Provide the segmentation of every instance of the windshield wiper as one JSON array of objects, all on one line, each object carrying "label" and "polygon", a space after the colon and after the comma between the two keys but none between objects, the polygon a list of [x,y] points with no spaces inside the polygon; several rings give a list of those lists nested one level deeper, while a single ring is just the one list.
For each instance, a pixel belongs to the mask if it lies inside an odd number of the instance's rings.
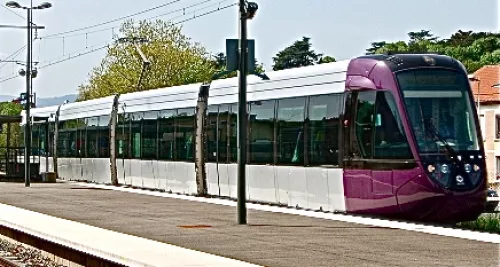
[{"label": "windshield wiper", "polygon": [[444,146],[448,153],[452,155],[451,159],[452,158],[456,164],[458,164],[457,157],[457,153],[449,144],[439,133],[433,124],[431,120],[432,119],[428,119],[424,120],[424,127],[426,131],[434,136],[438,141],[442,142]]}]

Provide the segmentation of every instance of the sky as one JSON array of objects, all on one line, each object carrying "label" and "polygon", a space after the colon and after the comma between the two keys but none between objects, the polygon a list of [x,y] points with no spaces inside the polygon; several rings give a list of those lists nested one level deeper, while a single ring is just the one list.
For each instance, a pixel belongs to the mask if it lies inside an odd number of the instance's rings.
[{"label": "sky", "polygon": [[[363,55],[371,42],[407,40],[407,32],[425,29],[442,38],[447,38],[457,30],[490,31],[498,32],[500,28],[499,9],[499,0],[420,0],[416,1],[386,0],[254,0],[260,5],[256,17],[248,23],[249,38],[256,40],[256,57],[268,71],[272,69],[272,57],[281,50],[304,36],[310,37],[315,52],[333,56],[339,61]],[[210,53],[225,52],[225,39],[238,37],[238,7],[222,8],[237,2],[236,0],[145,0],[141,1],[127,0],[48,0],[54,6],[50,9],[33,11],[33,23],[47,27],[37,33],[40,38],[33,43],[33,60],[38,61],[40,66],[63,59],[72,59],[40,69],[32,87],[38,98],[77,93],[78,85],[85,83],[92,68],[98,66],[107,51],[103,49],[79,57],[71,58],[83,52],[89,52],[110,42],[120,24],[121,20],[101,26],[66,34],[50,39],[49,35],[73,30],[113,20],[161,5],[166,6],[132,17],[136,20],[155,17],[181,24],[183,33],[204,46]],[[25,79],[16,73],[24,66],[0,62],[0,90],[0,95],[18,95],[25,89]],[[0,61],[26,44],[26,30],[0,28]],[[4,8],[6,0],[1,0],[0,15],[0,25],[26,25],[26,10]],[[15,59],[25,61],[27,50],[23,50]],[[198,17],[206,11],[222,9],[209,15]],[[29,0],[17,0],[22,5],[29,5]],[[34,0],[33,5],[39,5],[42,1]],[[11,77],[15,77],[5,82],[1,81]],[[189,18],[193,20],[180,23]]]}]

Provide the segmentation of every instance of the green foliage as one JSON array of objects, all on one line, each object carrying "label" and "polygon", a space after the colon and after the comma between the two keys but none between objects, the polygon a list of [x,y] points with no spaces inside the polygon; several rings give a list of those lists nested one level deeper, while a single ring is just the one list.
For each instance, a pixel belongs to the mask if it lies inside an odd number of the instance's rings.
[{"label": "green foliage", "polygon": [[[137,25],[132,21],[125,22],[120,29],[120,36],[128,38],[140,37],[148,40],[148,44],[140,44],[141,49],[151,62],[150,69],[146,72],[141,84],[140,90],[168,87],[200,82],[208,80],[216,70],[212,60],[208,58],[206,50],[199,43],[192,43],[190,39],[181,33],[181,28],[175,26],[168,22],[158,20],[154,22],[140,21]],[[110,46],[106,55],[99,66],[95,67],[90,73],[89,81],[79,87],[79,96],[77,101],[92,99],[107,96],[118,93],[122,94],[136,91],[142,68],[142,59],[133,44],[129,43],[121,44],[117,43]]]},{"label": "green foliage", "polygon": [[[212,57],[212,64],[215,69],[215,73],[222,72],[223,72],[227,70],[226,65],[227,60],[227,56],[222,52],[220,52],[213,56]],[[263,63],[259,64],[257,60],[255,60],[255,68],[256,72],[261,73],[265,72],[263,67]],[[236,71],[229,74],[227,74],[219,78],[220,79],[230,78],[238,76]]]},{"label": "green foliage", "polygon": [[19,116],[23,108],[22,105],[16,103],[8,102],[0,102],[0,115],[5,116]]},{"label": "green foliage", "polygon": [[276,56],[273,59],[273,70],[280,70],[300,67],[318,64],[331,62],[335,62],[335,59],[333,57],[325,56],[324,58],[322,54],[318,54],[312,49],[312,45],[309,37],[303,37],[302,40],[296,40],[292,45],[287,47],[283,50],[278,52]]},{"label": "green foliage", "polygon": [[[24,135],[23,135],[21,126],[17,123],[11,123],[10,127],[11,137],[9,145],[13,147],[20,147],[23,143]],[[19,116],[22,110],[22,105],[14,103],[8,102],[0,102],[0,115],[5,116]],[[2,131],[0,135],[0,150],[1,155],[7,151],[3,147],[7,146],[7,123],[2,124]]]},{"label": "green foliage", "polygon": [[322,56],[318,62],[318,64],[329,63],[336,62],[336,59],[334,57],[328,56],[324,56],[323,58]]},{"label": "green foliage", "polygon": [[459,223],[457,226],[461,228],[473,230],[500,234],[500,214],[482,214],[476,221],[466,222]]},{"label": "green foliage", "polygon": [[409,42],[399,41],[390,43],[383,41],[375,42],[371,43],[371,47],[365,50],[367,54],[402,53],[407,52],[418,53],[435,52],[448,55],[455,58],[463,63],[470,74],[485,65],[500,64],[500,34],[495,33],[481,32],[475,33],[471,31],[465,32],[460,30],[452,35],[449,39],[440,39],[427,30],[421,30],[420,32],[408,32]]}]

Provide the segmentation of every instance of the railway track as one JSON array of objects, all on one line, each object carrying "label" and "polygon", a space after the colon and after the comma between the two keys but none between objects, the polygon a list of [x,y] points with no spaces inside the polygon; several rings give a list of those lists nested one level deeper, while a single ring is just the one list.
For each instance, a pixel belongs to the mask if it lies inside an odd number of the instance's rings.
[{"label": "railway track", "polygon": [[41,250],[29,246],[15,241],[3,236],[0,236],[0,267],[39,267],[43,266],[46,267],[56,267],[65,266],[56,263],[50,258],[43,254]]},{"label": "railway track", "polygon": [[21,267],[28,266],[22,262],[19,257],[15,256],[11,253],[10,252],[0,251],[0,267]]}]

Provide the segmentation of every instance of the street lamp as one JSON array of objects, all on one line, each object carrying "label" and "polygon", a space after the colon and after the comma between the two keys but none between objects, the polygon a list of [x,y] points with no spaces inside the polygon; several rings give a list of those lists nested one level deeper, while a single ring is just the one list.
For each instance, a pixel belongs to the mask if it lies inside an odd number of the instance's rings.
[{"label": "street lamp", "polygon": [[20,8],[28,10],[35,9],[46,9],[52,7],[52,4],[47,2],[44,2],[39,5],[35,7],[31,6],[32,7],[24,7],[22,6],[18,3],[14,1],[10,1],[6,3],[6,6],[12,8]]},{"label": "street lamp", "polygon": [[500,83],[496,84],[495,84],[490,87],[494,88],[500,88]]},{"label": "street lamp", "polygon": [[237,126],[238,124],[237,135],[238,144],[237,155],[237,209],[238,213],[237,215],[239,224],[247,224],[246,194],[246,174],[247,148],[246,144],[248,119],[247,114],[247,95],[248,55],[247,22],[249,20],[253,19],[258,9],[258,4],[254,2],[248,2],[245,0],[240,0],[239,3],[240,27],[240,42],[239,81],[239,88],[238,109]]},{"label": "street lamp", "polygon": [[12,8],[22,8],[20,4],[14,1],[10,1],[6,3],[6,6]]},{"label": "street lamp", "polygon": [[25,165],[25,186],[28,187],[30,186],[30,167],[31,159],[30,161],[31,147],[31,122],[30,111],[31,105],[30,100],[31,96],[30,87],[32,75],[31,67],[32,63],[31,60],[32,48],[32,9],[47,9],[53,6],[52,4],[47,2],[42,2],[40,5],[33,7],[31,0],[31,5],[28,7],[21,6],[20,4],[15,1],[10,1],[6,3],[6,7],[13,8],[19,8],[27,10],[27,56],[26,67],[27,69],[25,73],[26,77],[26,93],[25,106],[26,114],[25,137],[25,157],[24,161]]}]

